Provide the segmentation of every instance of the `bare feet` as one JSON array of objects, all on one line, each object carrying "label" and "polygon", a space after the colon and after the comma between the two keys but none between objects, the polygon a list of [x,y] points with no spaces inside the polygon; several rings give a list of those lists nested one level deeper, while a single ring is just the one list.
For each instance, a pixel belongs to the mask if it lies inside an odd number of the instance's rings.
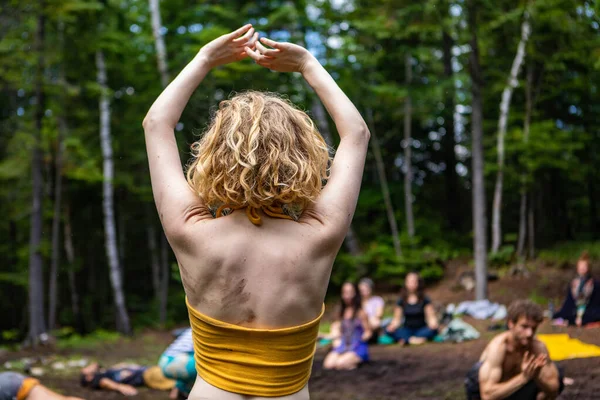
[{"label": "bare feet", "polygon": [[410,337],[409,340],[409,344],[414,345],[421,345],[425,343],[426,343],[427,339],[426,338],[414,337]]}]

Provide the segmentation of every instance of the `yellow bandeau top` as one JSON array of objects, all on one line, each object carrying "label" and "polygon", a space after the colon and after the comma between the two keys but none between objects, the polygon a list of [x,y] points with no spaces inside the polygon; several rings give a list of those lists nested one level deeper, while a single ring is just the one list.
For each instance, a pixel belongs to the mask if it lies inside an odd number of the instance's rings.
[{"label": "yellow bandeau top", "polygon": [[189,314],[194,344],[196,367],[199,376],[210,384],[223,390],[243,395],[265,397],[276,397],[290,395],[304,388],[310,376],[320,321],[325,309],[324,305],[319,316],[310,322],[294,327],[275,329],[260,329],[243,327],[217,320],[201,313],[191,307],[186,296],[186,303]]}]

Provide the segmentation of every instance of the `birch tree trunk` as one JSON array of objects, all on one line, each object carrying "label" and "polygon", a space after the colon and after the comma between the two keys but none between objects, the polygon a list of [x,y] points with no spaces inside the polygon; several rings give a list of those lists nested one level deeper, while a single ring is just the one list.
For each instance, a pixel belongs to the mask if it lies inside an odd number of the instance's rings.
[{"label": "birch tree trunk", "polygon": [[46,332],[46,328],[44,304],[44,294],[42,255],[40,249],[42,238],[43,210],[42,208],[43,194],[42,159],[41,138],[45,104],[44,77],[45,59],[44,55],[45,27],[45,1],[41,0],[39,4],[40,9],[37,22],[37,29],[35,43],[35,48],[37,55],[37,64],[35,90],[36,103],[35,120],[35,135],[32,153],[32,208],[30,218],[29,263],[28,287],[29,291],[29,324],[28,341],[34,346],[38,346],[40,339],[40,335]]},{"label": "birch tree trunk", "polygon": [[[524,172],[521,175],[521,196],[520,203],[519,226],[519,231],[517,247],[517,255],[519,259],[522,259],[524,255],[524,248],[526,239],[527,213],[527,191],[526,180],[527,178]],[[532,100],[533,68],[529,67],[527,71],[525,93],[526,104],[525,105],[525,115],[523,129],[523,141],[525,144],[529,142],[530,125],[532,110]]]},{"label": "birch tree trunk", "polygon": [[397,223],[388,185],[381,149],[376,132],[374,121],[373,112],[371,108],[367,108],[366,115],[371,135],[370,145],[375,159],[377,171],[386,210],[386,212],[392,235],[393,244],[396,257],[401,258],[402,254]]},{"label": "birch tree trunk", "polygon": [[97,82],[101,88],[101,93],[99,102],[100,118],[100,135],[103,159],[103,203],[106,252],[109,264],[111,285],[113,290],[118,330],[126,335],[132,333],[128,314],[126,309],[122,278],[121,268],[118,255],[114,209],[113,181],[114,171],[110,125],[110,106],[108,92],[105,60],[102,50],[96,50]]},{"label": "birch tree trunk", "polygon": [[483,106],[482,89],[483,83],[479,55],[477,32],[477,0],[470,0],[468,9],[469,27],[471,34],[470,44],[471,48],[469,59],[472,88],[472,116],[471,120],[472,134],[472,178],[474,241],[475,268],[476,282],[476,300],[487,299],[487,261],[486,238],[486,222],[485,199],[483,145]]},{"label": "birch tree trunk", "polygon": [[[153,34],[157,59],[157,63],[163,89],[167,86],[170,80],[168,68],[166,49],[164,39],[160,32],[162,25],[159,0],[149,0]],[[159,279],[156,292],[159,303],[159,320],[162,325],[166,322],[169,279],[170,275],[168,259],[170,247],[163,232],[161,232],[160,253],[160,273],[156,270],[156,275]],[[153,280],[155,271],[156,266],[152,264],[153,272]],[[153,241],[152,245],[156,246],[155,238],[153,235]]]},{"label": "birch tree trunk", "polygon": [[502,197],[505,153],[504,148],[504,144],[511,98],[514,90],[518,84],[518,75],[525,56],[525,47],[530,34],[529,14],[526,10],[521,28],[521,38],[519,42],[516,55],[513,62],[507,84],[503,91],[502,98],[500,105],[500,115],[498,124],[497,147],[497,159],[498,169],[496,179],[493,202],[492,239],[492,253],[497,253],[502,241],[501,222]]},{"label": "birch tree trunk", "polygon": [[413,199],[412,188],[413,175],[412,170],[412,135],[411,131],[412,119],[412,103],[410,93],[410,86],[412,79],[412,71],[411,58],[410,54],[405,54],[405,83],[408,90],[408,94],[405,100],[404,105],[404,167],[405,165],[404,178],[405,210],[406,216],[407,229],[409,237],[413,238],[415,233],[412,203]]},{"label": "birch tree trunk", "polygon": [[168,69],[168,67],[165,43],[163,37],[160,33],[160,30],[162,26],[160,10],[159,0],[149,0],[150,11],[151,15],[152,30],[155,43],[155,47],[157,55],[157,59],[158,69],[160,74],[162,87],[165,88],[168,84],[170,80]]}]

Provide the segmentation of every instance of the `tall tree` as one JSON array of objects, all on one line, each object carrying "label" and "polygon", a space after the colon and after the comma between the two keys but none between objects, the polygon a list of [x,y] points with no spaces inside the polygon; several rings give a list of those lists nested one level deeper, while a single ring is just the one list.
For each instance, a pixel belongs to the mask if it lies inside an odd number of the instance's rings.
[{"label": "tall tree", "polygon": [[454,115],[456,106],[455,101],[455,93],[452,64],[452,49],[454,46],[454,41],[450,33],[445,30],[442,33],[442,57],[444,69],[444,77],[446,80],[444,91],[444,111],[443,116],[445,133],[442,138],[443,159],[446,166],[444,170],[445,199],[447,224],[450,229],[455,230],[459,230],[461,226],[461,209],[460,204],[458,176],[456,170],[457,159],[455,149],[456,145],[454,125],[455,127]]},{"label": "tall tree", "polygon": [[111,114],[107,82],[106,65],[103,50],[97,49],[96,54],[97,82],[101,89],[99,102],[100,120],[100,136],[103,160],[103,203],[105,238],[106,254],[109,264],[111,284],[113,291],[116,314],[117,329],[124,334],[131,334],[131,329],[129,317],[126,308],[121,269],[118,255],[114,209],[113,181],[114,177],[114,165],[110,126]]},{"label": "tall tree", "polygon": [[[521,177],[521,195],[519,211],[519,228],[517,248],[517,255],[519,259],[523,259],[525,243],[527,228],[526,230],[527,220],[527,189],[525,172],[522,172]],[[527,69],[525,91],[525,114],[523,126],[523,141],[526,146],[529,140],[532,108],[532,97],[533,75],[533,68],[530,62]]]},{"label": "tall tree", "polygon": [[399,233],[393,205],[391,199],[387,177],[385,171],[385,167],[381,151],[381,146],[378,139],[372,109],[368,108],[366,112],[367,121],[371,135],[370,144],[371,150],[374,156],[379,180],[386,210],[388,222],[390,226],[390,230],[392,235],[392,240],[396,257],[400,258],[402,255]]},{"label": "tall tree", "polygon": [[[159,0],[149,0],[152,25],[152,29],[156,52],[158,69],[160,74],[161,82],[163,89],[167,86],[170,80],[167,58],[166,48],[164,38],[161,33],[162,23]],[[170,273],[168,258],[170,247],[163,232],[161,232],[161,250],[160,265],[161,271],[158,295],[159,301],[159,320],[162,325],[166,322],[167,308],[168,288]]]},{"label": "tall tree", "polygon": [[406,216],[407,229],[409,237],[414,237],[415,232],[413,210],[412,204],[413,200],[412,183],[413,179],[412,162],[412,103],[410,89],[412,78],[412,59],[411,54],[407,53],[404,60],[405,74],[405,83],[408,92],[404,102],[404,169],[405,167],[404,176],[405,210]]},{"label": "tall tree", "polygon": [[468,0],[468,23],[471,36],[470,44],[471,50],[469,57],[469,65],[471,79],[472,109],[471,125],[472,133],[472,176],[474,253],[475,261],[476,289],[476,300],[487,299],[487,260],[485,195],[483,146],[483,99],[482,95],[483,81],[479,55],[477,15],[478,9],[478,0]]},{"label": "tall tree", "polygon": [[42,164],[42,152],[41,145],[43,120],[45,109],[44,77],[45,61],[44,47],[46,18],[45,13],[45,0],[40,0],[39,5],[39,12],[37,20],[37,29],[35,41],[35,49],[37,56],[37,65],[35,81],[35,95],[36,103],[34,140],[32,154],[32,207],[30,217],[29,264],[29,329],[28,340],[35,346],[40,342],[40,335],[46,332],[46,327],[44,307],[44,291],[41,250],[43,215],[42,205],[43,197]]},{"label": "tall tree", "polygon": [[[52,227],[52,256],[50,273],[49,296],[49,310],[48,325],[50,330],[54,329],[56,325],[56,320],[58,297],[58,273],[60,262],[60,233],[62,202],[62,192],[63,166],[64,140],[67,130],[66,112],[67,108],[66,101],[66,80],[64,68],[62,61],[58,67],[59,73],[59,80],[64,90],[61,90],[61,106],[58,118],[58,131],[56,143],[54,191],[54,203]],[[65,51],[64,44],[64,22],[59,20],[59,46],[63,55]]]},{"label": "tall tree", "polygon": [[529,11],[526,9],[521,28],[521,36],[506,85],[503,91],[500,106],[500,115],[498,124],[497,143],[497,171],[493,201],[492,240],[491,250],[493,254],[498,251],[502,241],[501,223],[502,196],[504,177],[505,149],[505,138],[508,120],[509,109],[513,92],[518,84],[518,75],[525,56],[525,49],[530,33]]}]

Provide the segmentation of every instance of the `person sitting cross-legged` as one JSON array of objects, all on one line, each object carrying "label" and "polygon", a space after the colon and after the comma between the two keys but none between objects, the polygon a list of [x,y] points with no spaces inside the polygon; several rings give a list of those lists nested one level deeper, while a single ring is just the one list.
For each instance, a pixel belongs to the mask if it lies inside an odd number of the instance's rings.
[{"label": "person sitting cross-legged", "polygon": [[[400,297],[394,309],[393,319],[386,328],[386,332],[393,337],[395,341],[401,344],[422,344],[436,336],[439,324],[435,311],[430,300],[424,293],[424,282],[417,272],[412,272],[406,275],[404,286],[401,291]],[[401,327],[403,316],[404,318],[404,323]]]}]

